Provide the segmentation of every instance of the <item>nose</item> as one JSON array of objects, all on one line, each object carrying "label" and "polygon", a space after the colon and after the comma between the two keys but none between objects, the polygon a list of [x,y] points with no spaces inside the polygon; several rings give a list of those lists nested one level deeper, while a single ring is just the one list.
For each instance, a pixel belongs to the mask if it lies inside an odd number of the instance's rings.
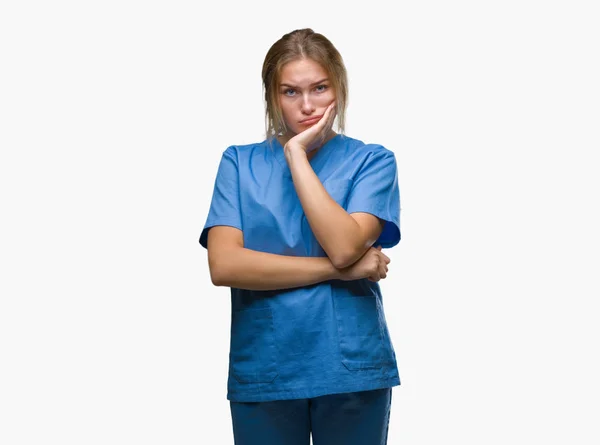
[{"label": "nose", "polygon": [[303,95],[301,110],[304,114],[308,115],[312,114],[315,110],[315,108],[308,94]]}]

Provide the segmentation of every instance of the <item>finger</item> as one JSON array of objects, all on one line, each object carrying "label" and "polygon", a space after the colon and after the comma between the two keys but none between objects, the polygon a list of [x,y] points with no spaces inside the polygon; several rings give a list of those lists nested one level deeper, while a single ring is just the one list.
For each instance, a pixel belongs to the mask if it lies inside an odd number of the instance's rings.
[{"label": "finger", "polygon": [[387,275],[386,271],[387,267],[386,269],[385,265],[381,265],[379,269],[380,273],[380,277],[383,279],[384,277],[385,279]]},{"label": "finger", "polygon": [[380,245],[375,248],[378,249],[380,252],[382,248],[382,246]]},{"label": "finger", "polygon": [[327,114],[328,120],[328,127],[330,127],[332,126],[335,119],[336,113],[336,101],[332,102],[328,108],[328,116]]},{"label": "finger", "polygon": [[322,118],[318,124],[322,124],[319,128],[321,141],[324,141],[333,125],[335,117],[335,102],[332,102],[327,108]]},{"label": "finger", "polygon": [[331,118],[332,114],[334,114],[335,106],[335,101],[334,101],[328,105],[324,114],[324,118],[328,119]]},{"label": "finger", "polygon": [[314,125],[310,128],[314,128],[316,127],[319,131],[319,132],[323,131],[327,126],[328,128],[333,113],[332,112],[333,106],[332,108],[333,103],[328,106],[322,118]]},{"label": "finger", "polygon": [[385,262],[389,263],[391,261],[389,257],[380,250],[378,252],[380,258],[384,260]]}]

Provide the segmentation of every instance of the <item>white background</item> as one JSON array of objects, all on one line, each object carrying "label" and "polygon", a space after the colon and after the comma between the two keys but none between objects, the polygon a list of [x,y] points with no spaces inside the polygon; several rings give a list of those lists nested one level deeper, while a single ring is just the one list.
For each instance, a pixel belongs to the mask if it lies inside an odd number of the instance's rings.
[{"label": "white background", "polygon": [[402,386],[394,388],[389,444],[465,444],[599,443],[600,395],[598,355],[599,191],[600,106],[599,16],[591,1],[510,1],[326,2],[216,2],[104,0],[83,2],[5,1],[0,8],[0,256],[0,442],[4,444],[233,444],[226,390],[229,337],[229,289],[211,286],[205,252],[197,241],[206,218],[219,159],[226,146],[260,141],[265,136],[260,68],[269,45],[291,30],[308,26],[328,37],[345,57],[350,83],[347,135],[386,146],[397,155],[402,204],[402,242],[386,252],[392,259],[389,277],[382,281],[387,320],[397,354]]}]

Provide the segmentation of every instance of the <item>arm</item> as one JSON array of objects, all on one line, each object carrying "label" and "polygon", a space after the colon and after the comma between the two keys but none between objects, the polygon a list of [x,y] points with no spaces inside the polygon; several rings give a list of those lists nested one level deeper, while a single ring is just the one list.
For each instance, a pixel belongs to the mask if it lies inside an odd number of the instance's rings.
[{"label": "arm", "polygon": [[286,155],[296,191],[307,219],[315,236],[335,267],[340,268],[346,267],[357,261],[375,243],[382,231],[386,222],[371,214],[360,212],[349,214],[331,198],[312,169],[305,150],[301,147],[285,144]]},{"label": "arm", "polygon": [[340,277],[340,271],[336,269],[327,257],[309,257],[287,256],[267,253],[248,249],[243,247],[243,232],[236,228],[228,226],[213,226],[208,233],[208,257],[211,279],[214,285],[253,290],[272,290],[290,288],[313,284]]}]

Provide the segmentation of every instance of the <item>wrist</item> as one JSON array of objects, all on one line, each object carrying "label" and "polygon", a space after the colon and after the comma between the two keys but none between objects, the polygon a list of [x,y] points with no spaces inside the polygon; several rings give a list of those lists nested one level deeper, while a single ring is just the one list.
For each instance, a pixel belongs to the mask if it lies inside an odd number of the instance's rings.
[{"label": "wrist", "polygon": [[303,147],[295,145],[290,145],[286,144],[284,147],[284,154],[287,161],[290,166],[296,161],[308,160],[307,154]]},{"label": "wrist", "polygon": [[307,154],[305,148],[300,145],[296,144],[285,143],[284,148],[284,152],[287,154],[295,156],[300,155],[305,155]]}]

